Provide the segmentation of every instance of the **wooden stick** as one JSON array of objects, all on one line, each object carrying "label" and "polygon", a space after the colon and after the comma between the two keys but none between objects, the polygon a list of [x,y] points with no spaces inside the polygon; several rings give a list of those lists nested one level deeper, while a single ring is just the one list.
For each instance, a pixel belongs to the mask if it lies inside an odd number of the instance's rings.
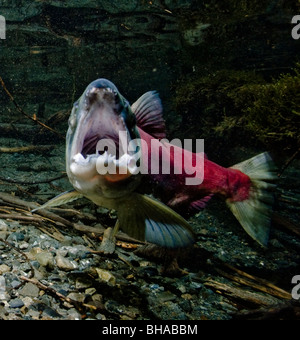
[{"label": "wooden stick", "polygon": [[4,177],[0,176],[0,179],[1,181],[15,184],[28,185],[33,185],[45,183],[49,183],[53,181],[61,179],[67,176],[65,175],[67,174],[62,174],[62,175],[52,178],[43,180],[35,181],[22,181],[14,179]]},{"label": "wooden stick", "polygon": [[278,301],[271,297],[253,292],[247,291],[246,290],[235,287],[233,287],[227,284],[223,283],[210,279],[208,279],[208,280],[204,282],[204,285],[215,289],[221,293],[231,297],[240,299],[261,306],[275,305]]},{"label": "wooden stick", "polygon": [[[107,228],[101,227],[99,225],[96,227],[87,226],[82,224],[74,223],[74,225],[73,225],[75,229],[85,233],[89,233],[99,237],[102,236]],[[146,243],[135,239],[120,231],[119,231],[116,237],[118,240],[129,243],[141,244],[145,244]],[[132,248],[135,248],[133,245]],[[130,248],[130,246],[127,247]]]},{"label": "wooden stick", "polygon": [[[37,204],[35,203],[29,202],[22,200],[19,198],[12,195],[10,195],[6,193],[0,193],[0,199],[1,199],[14,205],[25,207],[30,211],[31,210],[37,208]],[[73,223],[63,218],[58,215],[44,209],[41,209],[34,214],[39,215],[40,215],[44,217],[51,219],[50,220],[58,222],[64,225],[73,227]]]},{"label": "wooden stick", "polygon": [[298,236],[300,236],[300,230],[299,226],[298,226],[284,217],[275,212],[274,212],[272,217],[272,221],[277,225],[285,228]]},{"label": "wooden stick", "polygon": [[47,151],[52,149],[56,146],[52,145],[28,145],[30,146],[12,147],[11,148],[5,147],[0,147],[0,152],[5,153],[14,153],[33,152],[38,152]]},{"label": "wooden stick", "polygon": [[262,307],[257,308],[259,309],[239,311],[235,316],[234,314],[234,319],[241,320],[245,319],[247,320],[251,319],[258,320],[272,319],[273,320],[280,320],[280,316],[284,313],[286,315],[291,315],[288,319],[299,319],[300,311],[300,307],[297,301],[290,300],[281,304],[277,304],[272,306]]},{"label": "wooden stick", "polygon": [[226,277],[235,282],[251,287],[255,289],[276,297],[285,299],[290,300],[291,298],[291,294],[278,287],[271,283],[259,278],[253,276],[228,265],[232,269],[238,273],[250,279],[252,279],[250,280],[240,277],[233,275],[230,274],[218,269],[217,270],[222,276]]},{"label": "wooden stick", "polygon": [[[5,214],[0,214],[0,218],[5,218],[18,219],[24,221],[41,222],[45,220],[45,218],[50,220],[53,223],[74,228],[82,232],[87,233],[95,234],[97,237],[102,236],[106,228],[99,225],[96,227],[87,226],[83,224],[74,223],[56,214],[45,209],[41,209],[34,213],[38,216],[27,216],[12,214],[13,213]],[[37,208],[37,204],[35,203],[24,201],[19,198],[9,194],[0,192],[0,199],[11,204],[15,207],[26,207],[30,211],[33,209]],[[117,235],[117,239],[124,242],[133,243],[144,244],[144,242],[139,241],[130,237],[124,233],[120,232]],[[38,217],[39,214],[43,217]]]},{"label": "wooden stick", "polygon": [[43,284],[35,278],[29,278],[24,276],[20,276],[20,279],[24,281],[29,282],[35,285],[46,292],[52,293],[50,294],[53,295],[61,300],[71,304],[75,306],[75,307],[78,306],[79,302],[71,299],[58,292],[54,289],[50,287]]},{"label": "wooden stick", "polygon": [[41,222],[43,219],[39,217],[27,216],[15,214],[10,213],[8,214],[0,214],[0,218],[3,219],[8,219],[24,221]]}]

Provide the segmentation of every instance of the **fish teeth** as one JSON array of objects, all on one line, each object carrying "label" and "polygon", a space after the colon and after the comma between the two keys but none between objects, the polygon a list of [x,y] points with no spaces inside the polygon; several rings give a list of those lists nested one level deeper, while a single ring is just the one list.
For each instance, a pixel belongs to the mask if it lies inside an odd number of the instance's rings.
[{"label": "fish teeth", "polygon": [[[125,173],[129,171],[131,174],[135,174],[138,170],[138,168],[136,164],[136,157],[130,155],[126,153],[118,160],[115,160],[114,163],[117,167],[118,166],[120,173],[123,172]],[[132,162],[133,161],[135,162]]]},{"label": "fish teeth", "polygon": [[115,172],[117,167],[120,174],[126,174],[129,172],[132,174],[136,174],[139,169],[136,164],[136,157],[130,155],[126,153],[122,155],[118,160],[115,155],[108,154],[106,150],[103,154],[98,157],[96,166],[97,168],[98,173],[103,175],[110,171],[111,171]]},{"label": "fish teeth", "polygon": [[83,163],[87,161],[83,156],[81,153],[77,153],[77,154],[73,156],[72,162],[79,163]]},{"label": "fish teeth", "polygon": [[118,160],[116,159],[115,158],[114,163],[118,166],[123,165],[127,165],[130,160],[131,157],[127,154],[123,154]]},{"label": "fish teeth", "polygon": [[70,170],[72,174],[78,177],[87,179],[94,176],[94,175],[96,171],[96,159],[93,154],[84,159],[83,154],[79,153],[75,155],[74,156],[70,165]]}]

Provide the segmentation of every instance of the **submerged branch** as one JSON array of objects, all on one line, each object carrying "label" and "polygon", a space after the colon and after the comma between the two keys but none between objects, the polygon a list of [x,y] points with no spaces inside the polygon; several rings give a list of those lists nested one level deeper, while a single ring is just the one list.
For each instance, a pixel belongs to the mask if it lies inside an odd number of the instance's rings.
[{"label": "submerged branch", "polygon": [[[38,207],[37,203],[29,202],[25,201],[19,198],[9,194],[0,192],[0,199],[4,202],[8,203],[13,206],[16,210],[21,207],[26,209],[26,215],[18,214],[14,212],[8,212],[5,214],[0,214],[0,218],[7,219],[12,219],[22,221],[41,223],[46,221],[51,222],[57,225],[71,227],[83,233],[91,234],[100,240],[103,235],[106,228],[98,224],[94,227],[85,225],[80,223],[75,223],[68,220],[53,212],[43,209],[38,210],[34,215],[29,215],[29,211],[30,211]],[[123,248],[127,248],[131,249],[135,248],[135,244],[142,244],[143,242],[137,240],[130,237],[126,234],[120,231],[115,237],[121,242],[117,244]],[[90,219],[89,214],[83,216],[82,212],[82,218],[87,217],[87,219]]]},{"label": "submerged branch", "polygon": [[30,146],[12,147],[0,147],[0,153],[14,153],[33,152],[42,152],[50,150],[54,148],[56,146],[52,145],[28,145]]},{"label": "submerged branch", "polygon": [[64,174],[53,178],[43,180],[31,181],[22,181],[13,179],[0,176],[0,179],[1,181],[15,184],[29,185],[33,185],[40,184],[49,183],[53,181],[61,179],[67,176]]}]

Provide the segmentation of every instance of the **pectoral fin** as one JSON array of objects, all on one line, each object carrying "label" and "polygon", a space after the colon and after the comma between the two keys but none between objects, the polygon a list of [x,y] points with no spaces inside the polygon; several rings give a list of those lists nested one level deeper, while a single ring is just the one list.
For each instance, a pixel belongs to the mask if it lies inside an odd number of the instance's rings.
[{"label": "pectoral fin", "polygon": [[142,241],[144,241],[156,244],[162,247],[173,248],[178,248],[190,246],[194,243],[194,233],[191,227],[185,219],[171,209],[160,202],[151,198],[148,196],[134,193],[123,203],[119,205],[118,214],[120,228],[130,236]]},{"label": "pectoral fin", "polygon": [[32,213],[38,210],[46,208],[50,208],[62,205],[83,197],[84,196],[75,190],[70,190],[58,195],[41,206],[31,211]]}]

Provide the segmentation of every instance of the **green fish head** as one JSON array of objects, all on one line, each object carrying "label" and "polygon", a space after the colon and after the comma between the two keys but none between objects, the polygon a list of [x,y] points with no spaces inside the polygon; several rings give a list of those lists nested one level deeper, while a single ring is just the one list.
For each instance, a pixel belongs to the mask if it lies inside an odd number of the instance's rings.
[{"label": "green fish head", "polygon": [[111,82],[105,79],[98,79],[90,84],[79,99],[74,105],[69,120],[69,126],[66,141],[66,167],[68,176],[71,183],[77,191],[87,196],[92,192],[109,197],[115,197],[123,195],[127,191],[131,191],[137,186],[133,184],[138,176],[132,176],[132,172],[127,169],[128,163],[132,164],[132,155],[136,154],[139,147],[136,143],[136,151],[129,143],[133,141],[138,141],[139,135],[136,125],[135,115],[132,111],[128,102],[120,93],[115,85]]}]

